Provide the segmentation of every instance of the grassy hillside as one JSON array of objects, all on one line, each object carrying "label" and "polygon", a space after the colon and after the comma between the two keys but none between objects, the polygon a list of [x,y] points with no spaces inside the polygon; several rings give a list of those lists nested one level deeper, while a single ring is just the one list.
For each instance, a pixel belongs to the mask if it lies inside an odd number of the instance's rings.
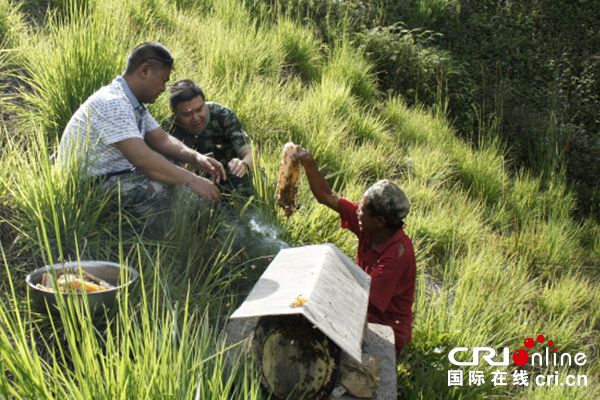
[{"label": "grassy hillside", "polygon": [[[375,70],[364,51],[349,38],[342,23],[329,30],[326,42],[314,25],[268,8],[233,0],[210,1],[73,0],[22,3],[0,0],[0,35],[4,48],[0,54],[1,113],[0,130],[0,231],[3,304],[0,313],[0,359],[5,371],[0,376],[0,395],[6,398],[210,398],[265,399],[244,358],[226,366],[219,317],[235,308],[284,241],[291,246],[332,242],[354,259],[357,240],[339,228],[338,216],[315,202],[303,177],[300,211],[287,220],[276,207],[274,195],[282,145],[289,140],[311,150],[335,191],[357,201],[367,187],[380,178],[392,178],[404,189],[413,205],[405,228],[415,244],[418,268],[413,341],[398,360],[398,391],[400,398],[476,398],[589,399],[600,395],[597,347],[600,325],[600,293],[597,279],[600,233],[598,223],[573,219],[576,199],[561,176],[550,172],[540,178],[523,169],[513,172],[507,166],[503,148],[490,139],[476,149],[457,136],[442,102],[433,107],[411,106],[402,97],[380,92]],[[69,173],[49,162],[63,128],[80,103],[123,71],[127,54],[136,44],[155,39],[168,47],[177,61],[171,79],[191,78],[200,83],[209,99],[226,105],[236,112],[254,142],[261,171],[254,176],[258,196],[235,216],[221,210],[206,209],[194,215],[183,198],[176,215],[162,215],[148,229],[121,211],[118,201],[82,179],[76,168]],[[142,281],[130,293],[122,293],[120,311],[94,323],[85,310],[63,308],[59,319],[31,309],[23,278],[30,270],[60,259],[99,259],[125,262],[142,272]],[[448,352],[457,346],[523,349],[523,339],[541,334],[553,340],[560,352],[585,353],[588,361],[583,367],[559,368],[561,377],[569,373],[588,376],[587,387],[547,386],[494,386],[490,379],[495,366],[466,367],[484,372],[486,383],[481,386],[448,386]],[[166,95],[149,109],[159,122],[169,117]],[[414,63],[427,62],[428,54],[416,52],[406,56]]]}]

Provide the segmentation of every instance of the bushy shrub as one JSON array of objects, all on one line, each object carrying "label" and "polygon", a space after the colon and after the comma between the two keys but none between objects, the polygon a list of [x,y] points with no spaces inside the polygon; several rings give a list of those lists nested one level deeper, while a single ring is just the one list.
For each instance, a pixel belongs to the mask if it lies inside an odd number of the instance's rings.
[{"label": "bushy shrub", "polygon": [[600,44],[599,25],[600,3],[594,1],[568,2],[499,2],[492,0],[464,1],[458,18],[448,20],[438,28],[443,35],[437,42],[438,46],[451,52],[460,62],[464,62],[466,73],[462,79],[463,88],[470,88],[459,93],[451,107],[457,130],[467,137],[472,134],[486,134],[480,130],[482,120],[497,119],[502,127],[495,132],[509,145],[511,158],[515,167],[528,166],[537,174],[551,169],[560,170],[566,163],[566,174],[578,193],[580,216],[588,215],[597,206],[598,198],[594,190],[600,175],[595,166],[600,164],[598,143],[600,128],[597,109],[600,103],[600,72],[596,58]]},{"label": "bushy shrub", "polygon": [[358,40],[363,47],[367,56],[373,63],[379,86],[390,92],[400,93],[407,99],[415,103],[419,102],[427,104],[432,104],[439,100],[439,94],[448,80],[455,79],[461,72],[460,66],[453,59],[450,53],[433,47],[433,42],[438,35],[430,31],[424,31],[420,29],[409,30],[404,28],[402,23],[386,27],[377,27],[357,34]]}]

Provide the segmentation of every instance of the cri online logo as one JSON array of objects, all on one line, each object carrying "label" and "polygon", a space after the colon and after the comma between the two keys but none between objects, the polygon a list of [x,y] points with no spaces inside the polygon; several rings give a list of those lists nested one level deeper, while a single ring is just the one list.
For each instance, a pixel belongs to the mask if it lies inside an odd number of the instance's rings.
[{"label": "cri online logo", "polygon": [[[521,366],[525,365],[529,359],[529,355],[527,351],[519,349],[513,353],[512,357],[515,364]],[[533,348],[535,344],[534,340],[531,338],[527,338],[524,342],[524,346],[529,349]],[[538,335],[536,339],[538,343],[543,343],[546,338],[542,335]],[[554,347],[554,342],[551,340],[548,341],[548,346],[553,347],[553,352],[556,353],[558,348]]]},{"label": "cri online logo", "polygon": [[[465,352],[470,349],[467,347],[457,347],[449,352],[448,357],[452,364],[460,366],[472,366],[479,365],[479,355],[490,365],[495,366],[509,366],[509,357],[510,351],[508,347],[503,347],[502,358],[501,362],[492,360],[496,357],[496,350],[490,347],[473,347],[473,361],[457,361],[455,355],[459,352]],[[537,359],[537,365],[544,366],[544,357],[545,359],[545,365],[563,366],[564,365],[571,366],[571,355],[568,353],[562,353],[557,361],[557,349],[554,345],[553,341],[549,340],[545,349],[545,357],[540,353],[533,353],[531,357],[531,364],[535,367]],[[519,366],[523,366],[529,362],[530,358],[529,353],[525,350],[519,349],[514,352],[512,356],[513,362]],[[577,353],[574,358],[575,365],[583,366],[586,362],[584,353]],[[532,349],[535,344],[534,338],[528,338],[524,340],[524,346],[528,349]],[[542,335],[538,335],[536,339],[537,343],[543,343],[546,338]],[[550,357],[550,346],[553,350],[553,357]]]}]

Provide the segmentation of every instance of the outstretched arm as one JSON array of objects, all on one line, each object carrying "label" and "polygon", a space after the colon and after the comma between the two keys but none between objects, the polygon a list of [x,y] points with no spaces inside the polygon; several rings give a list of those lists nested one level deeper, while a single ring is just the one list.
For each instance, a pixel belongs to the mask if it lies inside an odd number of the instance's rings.
[{"label": "outstretched arm", "polygon": [[317,163],[310,152],[300,146],[297,146],[298,154],[294,156],[294,160],[299,161],[304,168],[312,192],[318,202],[338,212],[338,204],[340,197],[332,191],[328,183],[318,169]]}]

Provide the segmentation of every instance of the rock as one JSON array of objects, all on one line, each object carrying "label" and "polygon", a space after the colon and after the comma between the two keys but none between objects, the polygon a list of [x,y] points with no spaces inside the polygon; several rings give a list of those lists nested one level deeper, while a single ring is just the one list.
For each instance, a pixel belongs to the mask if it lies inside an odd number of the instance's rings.
[{"label": "rock", "polygon": [[[257,322],[257,318],[248,318],[244,319],[229,320],[225,319],[226,327],[226,335],[225,348],[233,347],[231,349],[225,352],[225,358],[230,365],[234,365],[240,356],[240,351],[244,357],[249,358],[251,357],[251,352],[252,340]],[[240,344],[241,340],[244,342]]]},{"label": "rock", "polygon": [[[227,317],[224,317],[227,324],[226,327],[226,347],[229,347],[238,343],[243,340],[249,338],[253,332],[256,326],[258,320],[255,318],[235,319],[231,320],[227,320]],[[244,343],[241,347],[246,347],[250,345],[245,343]]]},{"label": "rock", "polygon": [[347,391],[343,386],[339,385],[337,385],[332,392],[329,398],[329,400],[333,400],[340,399]]},{"label": "rock", "polygon": [[377,389],[382,381],[379,375],[379,360],[374,356],[364,353],[362,355],[362,362],[360,363],[343,352],[340,362],[340,378],[339,382],[346,390],[349,395],[359,398],[375,398],[377,395]]},{"label": "rock", "polygon": [[[367,336],[362,349],[364,354],[370,354],[376,357],[380,361],[379,374],[382,382],[377,390],[377,400],[394,400],[398,399],[397,386],[396,355],[395,350],[394,332],[391,327],[384,325],[369,323]],[[347,393],[340,395],[338,400],[354,400],[358,398]]]}]

